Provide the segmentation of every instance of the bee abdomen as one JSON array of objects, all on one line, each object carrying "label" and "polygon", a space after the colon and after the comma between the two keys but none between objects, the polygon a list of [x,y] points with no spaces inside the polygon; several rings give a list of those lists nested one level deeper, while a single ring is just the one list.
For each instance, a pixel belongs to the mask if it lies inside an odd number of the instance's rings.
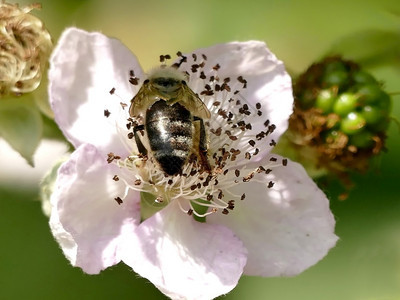
[{"label": "bee abdomen", "polygon": [[174,175],[180,172],[190,153],[193,143],[192,137],[193,133],[191,115],[183,106],[177,103],[171,106],[167,105],[164,100],[160,100],[152,105],[152,106],[147,112],[146,128],[150,147],[155,158],[166,173],[170,175]]}]

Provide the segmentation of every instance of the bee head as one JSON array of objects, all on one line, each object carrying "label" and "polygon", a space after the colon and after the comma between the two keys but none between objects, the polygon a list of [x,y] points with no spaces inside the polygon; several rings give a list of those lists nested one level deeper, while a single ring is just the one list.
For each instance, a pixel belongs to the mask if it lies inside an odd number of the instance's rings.
[{"label": "bee head", "polygon": [[148,76],[149,83],[161,93],[161,94],[170,95],[177,91],[182,85],[182,84],[186,84],[185,74],[173,67],[161,66],[161,67],[153,69]]}]

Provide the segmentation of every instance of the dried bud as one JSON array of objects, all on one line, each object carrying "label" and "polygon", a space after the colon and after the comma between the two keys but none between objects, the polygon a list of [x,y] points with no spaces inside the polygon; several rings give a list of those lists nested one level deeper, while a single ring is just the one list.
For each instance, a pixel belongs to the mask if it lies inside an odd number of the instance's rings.
[{"label": "dried bud", "polygon": [[17,95],[33,91],[38,87],[52,48],[51,36],[44,26],[41,20],[29,13],[32,9],[40,9],[40,4],[34,4],[21,8],[16,4],[9,4],[2,1],[0,3],[0,97],[12,93]]}]

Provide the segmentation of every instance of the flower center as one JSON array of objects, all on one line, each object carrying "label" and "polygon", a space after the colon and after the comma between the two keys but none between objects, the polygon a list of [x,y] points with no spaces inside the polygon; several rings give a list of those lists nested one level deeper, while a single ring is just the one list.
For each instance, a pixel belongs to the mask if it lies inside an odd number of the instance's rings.
[{"label": "flower center", "polygon": [[[187,58],[178,51],[179,61],[172,66],[183,71],[187,77],[187,85],[196,91],[210,112],[211,117],[204,121],[204,128],[207,138],[206,158],[209,166],[205,167],[204,159],[192,152],[179,172],[170,176],[164,171],[153,152],[149,150],[148,142],[149,137],[147,132],[140,125],[144,121],[139,117],[129,117],[127,127],[129,131],[127,144],[131,155],[122,159],[109,153],[109,161],[115,161],[121,169],[121,174],[117,177],[126,183],[127,190],[132,189],[143,193],[142,195],[155,195],[150,198],[154,205],[162,207],[172,201],[178,201],[183,212],[200,217],[219,211],[226,215],[233,209],[237,200],[245,200],[246,194],[234,194],[230,189],[235,185],[257,180],[256,175],[263,172],[268,174],[278,164],[286,165],[287,161],[277,162],[277,158],[271,158],[267,166],[261,166],[256,163],[264,155],[268,154],[271,147],[275,146],[275,141],[268,136],[275,130],[276,126],[263,116],[262,105],[257,102],[254,107],[247,102],[243,95],[242,91],[247,88],[247,82],[241,75],[234,79],[227,77],[221,78],[218,73],[224,67],[218,64],[208,67],[207,56],[192,54],[193,63],[189,65]],[[131,83],[136,86],[141,80],[131,72]],[[272,187],[274,182],[269,182],[267,187]],[[183,70],[190,69],[190,73]],[[162,56],[163,61],[167,56]],[[125,136],[121,138],[127,140]]]}]

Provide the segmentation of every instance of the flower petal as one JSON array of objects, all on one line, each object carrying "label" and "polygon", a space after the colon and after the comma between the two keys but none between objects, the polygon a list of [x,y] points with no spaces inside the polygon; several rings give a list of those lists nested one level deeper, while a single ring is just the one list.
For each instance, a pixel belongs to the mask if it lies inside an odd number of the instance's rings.
[{"label": "flower petal", "polygon": [[[335,220],[329,208],[329,201],[323,193],[308,176],[302,166],[294,162],[289,161],[287,166],[274,167],[270,174],[257,174],[254,180],[239,185],[232,189],[236,194],[246,193],[246,198],[242,201],[235,203],[235,208],[229,215],[213,214],[207,217],[207,223],[224,225],[232,229],[241,239],[249,252],[247,264],[245,270],[245,275],[264,276],[290,276],[298,274],[313,265],[325,256],[330,248],[334,246],[338,238],[334,233]],[[271,180],[275,183],[272,188],[268,188],[268,184]]]},{"label": "flower petal", "polygon": [[196,221],[180,210],[176,200],[168,205],[165,209],[145,221],[137,228],[135,236],[126,240],[126,245],[122,260],[130,266],[140,275],[148,279],[165,294],[174,299],[211,299],[228,292],[235,287],[242,273],[246,260],[246,252],[240,240],[228,229],[222,226],[202,223]]},{"label": "flower petal", "polygon": [[[99,33],[90,33],[74,28],[69,28],[62,34],[50,60],[49,81],[49,95],[51,104],[55,114],[55,119],[65,135],[76,148],[83,143],[90,143],[94,145],[103,153],[113,152],[123,155],[125,150],[117,134],[117,124],[123,120],[127,118],[127,109],[122,112],[120,101],[128,104],[138,88],[129,84],[129,70],[134,70],[136,76],[142,76],[142,71],[136,58],[119,40],[109,38]],[[108,110],[112,114],[106,119],[104,110]],[[115,95],[109,94],[112,88],[116,88]]]},{"label": "flower petal", "polygon": [[79,266],[87,273],[94,274],[120,261],[119,244],[125,233],[132,232],[140,221],[139,202],[139,193],[132,192],[125,197],[122,204],[118,204],[113,198],[124,195],[126,185],[112,180],[114,174],[118,172],[119,168],[112,164],[108,164],[103,157],[94,146],[85,143],[71,155],[70,159],[60,167],[53,194],[51,199],[52,209],[50,224],[53,234],[61,246],[65,254],[74,266]]},{"label": "flower petal", "polygon": [[[224,44],[220,44],[194,51],[197,55],[196,63],[191,54],[187,55],[187,64],[182,64],[181,68],[192,75],[191,65],[200,63],[202,54],[205,54],[207,58],[205,65],[202,69],[207,76],[213,74],[215,65],[219,64],[218,76],[221,81],[228,76],[230,79],[229,84],[232,88],[229,98],[242,99],[256,110],[256,104],[260,102],[262,115],[255,117],[252,123],[254,133],[256,134],[265,129],[264,123],[268,118],[271,124],[276,124],[276,129],[269,137],[277,142],[281,134],[286,131],[288,124],[288,119],[292,112],[293,100],[291,79],[286,71],[283,63],[269,50],[264,42],[256,41],[250,41],[246,42],[233,42]],[[190,83],[192,89],[200,94],[204,89],[204,80],[192,80],[192,77]],[[215,100],[215,96],[208,97],[202,96],[205,100],[210,108]],[[241,75],[247,82],[247,87],[242,90],[243,84],[236,79]],[[234,94],[236,88],[240,88],[240,97]],[[197,78],[199,76],[190,76]],[[232,105],[228,103],[225,105]]]}]

